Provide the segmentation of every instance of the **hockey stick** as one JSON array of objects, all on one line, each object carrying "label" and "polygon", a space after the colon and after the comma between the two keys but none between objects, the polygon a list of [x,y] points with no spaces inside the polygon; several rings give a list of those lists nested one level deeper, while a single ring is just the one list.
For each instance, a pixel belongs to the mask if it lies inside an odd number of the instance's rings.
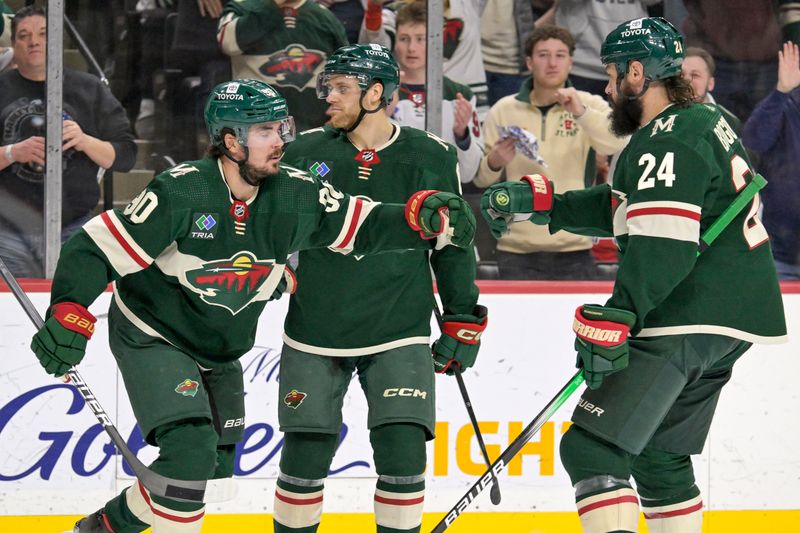
[{"label": "hockey stick", "polygon": [[[490,468],[468,491],[434,528],[431,533],[443,533],[487,486],[490,479],[494,479],[505,468],[507,464],[538,431],[541,427],[560,407],[584,381],[582,370],[578,370],[576,374],[571,377],[569,381],[510,445],[502,452],[500,456]],[[730,223],[768,182],[759,174],[755,174],[752,181],[740,192],[734,200],[701,236],[697,255],[706,250]]]},{"label": "hockey stick", "polygon": [[[95,416],[132,469],[138,479],[152,494],[176,500],[191,502],[203,502],[206,486],[206,480],[193,481],[175,480],[161,475],[147,468],[128,447],[120,434],[76,368],[72,367],[65,376],[77,389]],[[1,258],[0,259],[0,273],[13,294],[35,326],[38,330],[43,327],[44,321]]]},{"label": "hockey stick", "polygon": [[[460,364],[453,365],[454,373],[463,400],[476,436],[481,451],[486,464],[490,469],[492,481],[492,487],[490,491],[490,497],[491,501],[494,505],[498,505],[501,501],[501,495],[499,485],[499,481],[494,473],[491,469],[491,462],[489,458],[479,425],[474,412],[463,378]],[[433,309],[441,332],[442,331],[443,323],[442,313],[434,297]]]}]

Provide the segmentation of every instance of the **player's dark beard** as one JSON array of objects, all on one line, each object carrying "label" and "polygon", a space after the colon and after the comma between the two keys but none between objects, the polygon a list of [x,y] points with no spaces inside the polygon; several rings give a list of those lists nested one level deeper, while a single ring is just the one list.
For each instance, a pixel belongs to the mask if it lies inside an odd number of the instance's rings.
[{"label": "player's dark beard", "polygon": [[641,125],[641,120],[643,113],[643,107],[640,99],[638,98],[632,100],[624,97],[624,95],[620,95],[616,98],[610,98],[612,110],[610,116],[611,123],[610,128],[613,133],[618,137],[622,137],[630,135],[637,131]]},{"label": "player's dark beard", "polygon": [[[239,165],[239,173],[243,180],[250,185],[254,186],[258,186],[269,177],[277,174],[278,172],[274,172],[264,169],[257,169],[248,162]],[[283,150],[277,150],[270,155],[270,158],[283,155]]]}]

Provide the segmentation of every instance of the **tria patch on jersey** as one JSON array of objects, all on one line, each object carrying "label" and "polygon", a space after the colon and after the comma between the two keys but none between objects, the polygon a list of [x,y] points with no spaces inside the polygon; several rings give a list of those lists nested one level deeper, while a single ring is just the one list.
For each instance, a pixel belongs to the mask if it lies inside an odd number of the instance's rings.
[{"label": "tria patch on jersey", "polygon": [[218,222],[219,217],[217,213],[194,213],[192,217],[194,221],[192,229],[190,233],[190,238],[195,239],[201,239],[210,240],[215,238],[218,226]]},{"label": "tria patch on jersey", "polygon": [[258,260],[250,252],[241,252],[228,259],[205,262],[202,267],[186,272],[186,281],[195,291],[201,295],[202,300],[209,304],[224,307],[231,311],[234,315],[255,300],[264,298],[257,298],[264,289],[271,293],[274,288],[263,287],[274,268],[274,260]]},{"label": "tria patch on jersey", "polygon": [[191,380],[187,378],[176,386],[175,392],[184,396],[195,397],[199,389],[199,384],[197,381]]},{"label": "tria patch on jersey", "polygon": [[313,175],[319,178],[324,178],[331,170],[329,165],[325,162],[314,162],[309,168],[309,172]]},{"label": "tria patch on jersey", "polygon": [[296,409],[301,405],[307,396],[307,394],[296,389],[292,389],[289,393],[284,396],[283,401],[289,408]]}]

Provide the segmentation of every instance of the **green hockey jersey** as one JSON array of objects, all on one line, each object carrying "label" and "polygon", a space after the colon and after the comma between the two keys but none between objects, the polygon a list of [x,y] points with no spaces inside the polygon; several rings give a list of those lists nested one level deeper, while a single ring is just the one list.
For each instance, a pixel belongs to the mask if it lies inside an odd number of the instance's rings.
[{"label": "green hockey jersey", "polygon": [[287,257],[296,250],[328,246],[334,255],[393,249],[430,249],[431,245],[406,225],[402,205],[385,205],[341,193],[331,185],[294,168],[282,165],[280,173],[267,179],[247,203],[233,199],[216,158],[178,164],[155,178],[126,208],[105,212],[89,221],[84,228],[65,244],[53,281],[52,304],[68,301],[88,306],[105,289],[109,281],[114,281],[114,298],[124,315],[145,333],[162,338],[190,354],[206,367],[234,360],[252,347],[259,315],[284,274]]},{"label": "green hockey jersey", "polygon": [[616,237],[620,252],[619,270],[612,295],[606,305],[633,311],[638,319],[632,333],[639,337],[697,333],[719,334],[757,343],[783,342],[787,335],[781,295],[766,230],[758,217],[760,202],[758,195],[724,230],[708,249],[697,256],[699,237],[723,212],[752,178],[753,172],[746,152],[734,130],[716,107],[698,104],[685,107],[669,106],[634,134],[619,158],[613,178],[613,190],[606,185],[556,196],[550,230],[566,229],[581,234]]},{"label": "green hockey jersey", "polygon": [[[366,355],[405,345],[428,343],[433,300],[431,270],[432,265],[446,313],[472,313],[479,292],[474,284],[475,260],[472,250],[449,247],[431,252],[430,262],[427,251],[406,251],[363,257],[357,254],[346,256],[322,249],[302,251],[297,272],[298,288],[291,300],[285,324],[284,340],[289,346],[307,352],[333,356]],[[354,146],[346,135],[335,129],[327,127],[304,132],[286,148],[285,161],[329,181],[341,191],[382,202],[401,202],[416,190],[431,189],[460,193],[455,148],[432,134],[412,128],[396,127],[391,139],[381,147],[364,149]]]},{"label": "green hockey jersey", "polygon": [[240,0],[227,3],[220,18],[217,37],[222,51],[231,57],[233,77],[264,80],[284,96],[300,130],[321,126],[326,122],[327,103],[316,96],[316,80],[330,54],[337,49],[348,44],[343,25],[329,10],[312,0],[303,1],[297,6],[279,8],[273,0]]}]

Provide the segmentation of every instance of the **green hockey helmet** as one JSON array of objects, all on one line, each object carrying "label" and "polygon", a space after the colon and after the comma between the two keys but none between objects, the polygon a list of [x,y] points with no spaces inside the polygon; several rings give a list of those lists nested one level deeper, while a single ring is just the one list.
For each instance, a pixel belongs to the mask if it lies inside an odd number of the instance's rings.
[{"label": "green hockey helmet", "polygon": [[352,76],[357,80],[362,91],[367,89],[375,82],[379,81],[383,86],[382,102],[388,105],[393,94],[399,86],[399,68],[396,61],[388,49],[378,44],[358,44],[341,47],[331,54],[317,80],[317,94],[320,99],[326,99],[329,93],[329,80],[332,75],[341,74]]},{"label": "green hockey helmet", "polygon": [[681,66],[684,56],[684,45],[682,36],[675,27],[662,17],[632,19],[622,24],[608,34],[601,48],[601,60],[604,65],[615,64],[618,78],[624,78],[628,70],[628,63],[633,60],[641,62],[644,68],[644,72],[646,80],[655,80],[668,78],[681,74]]},{"label": "green hockey helmet", "polygon": [[291,142],[295,137],[294,119],[289,113],[286,101],[278,92],[269,85],[261,81],[248,79],[240,79],[222,83],[214,87],[207,101],[204,114],[206,124],[212,144],[218,146],[223,145],[223,130],[230,129],[243,146],[247,147],[248,131],[251,125],[274,122],[280,122],[278,133],[284,142]]}]

